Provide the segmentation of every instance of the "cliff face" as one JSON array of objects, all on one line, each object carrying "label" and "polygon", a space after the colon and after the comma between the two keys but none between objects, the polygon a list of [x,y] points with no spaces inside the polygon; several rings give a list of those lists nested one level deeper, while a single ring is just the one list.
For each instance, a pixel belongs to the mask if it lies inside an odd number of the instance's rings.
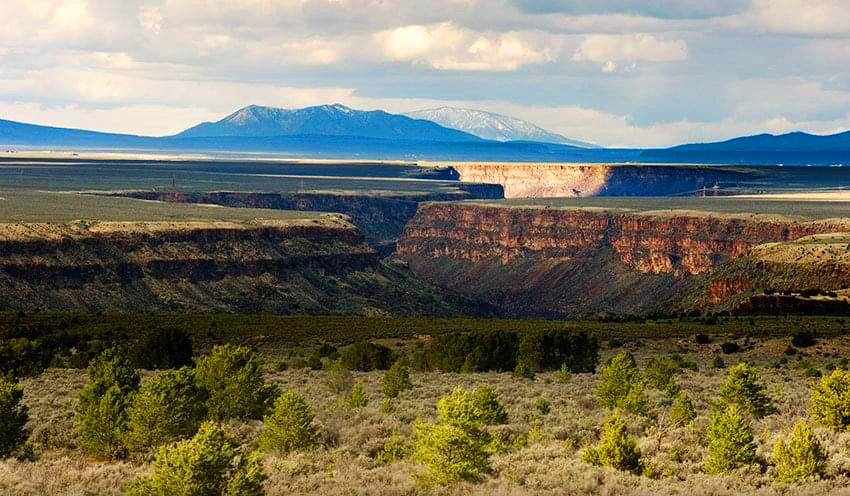
[{"label": "cliff face", "polygon": [[452,164],[451,168],[455,171],[462,182],[490,183],[503,185],[506,198],[613,196],[670,196],[710,188],[719,183],[736,184],[753,180],[754,172],[728,168],[712,167],[604,165],[600,164],[583,165],[579,164],[564,165],[556,164]]},{"label": "cliff face", "polygon": [[[398,243],[397,255],[407,261],[418,273],[440,285],[486,298],[498,304],[513,306],[518,313],[573,316],[601,311],[625,312],[680,299],[701,280],[728,262],[747,253],[755,246],[766,242],[794,239],[812,234],[848,229],[843,223],[818,222],[802,223],[757,216],[746,218],[674,211],[655,215],[594,210],[571,210],[531,208],[508,208],[475,204],[444,204],[423,204]],[[750,280],[730,281],[725,288],[715,287],[715,294],[743,291],[755,286]],[[718,296],[711,303],[727,297]]]},{"label": "cliff face", "polygon": [[400,268],[383,263],[354,227],[338,216],[319,220],[287,222],[159,222],[47,224],[0,224],[0,309],[29,310],[179,311],[270,313],[418,313],[453,314],[458,308],[436,296],[434,290]]},{"label": "cliff face", "polygon": [[121,195],[139,199],[185,203],[213,204],[231,207],[342,213],[349,216],[354,224],[363,232],[367,242],[378,248],[392,245],[399,237],[408,221],[414,217],[419,202],[473,199],[487,199],[504,198],[501,186],[489,184],[460,184],[457,190],[444,193],[430,193],[402,195],[339,194],[329,193],[263,193],[241,192],[178,193],[145,191],[121,193]]}]

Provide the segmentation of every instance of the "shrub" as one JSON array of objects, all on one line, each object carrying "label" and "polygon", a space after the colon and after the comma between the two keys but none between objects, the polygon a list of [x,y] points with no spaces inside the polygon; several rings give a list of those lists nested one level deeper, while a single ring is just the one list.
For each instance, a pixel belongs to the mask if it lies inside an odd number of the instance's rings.
[{"label": "shrub", "polygon": [[711,342],[711,338],[706,334],[696,334],[695,337],[695,342],[698,344],[710,344]]},{"label": "shrub", "polygon": [[81,390],[75,420],[81,431],[82,437],[80,447],[86,453],[98,459],[102,459],[120,456],[124,449],[124,437],[127,431],[128,423],[127,409],[132,399],[132,395],[138,390],[140,380],[138,374],[124,354],[114,348],[105,351],[89,364],[89,383]]},{"label": "shrub", "polygon": [[362,371],[366,372],[377,369],[382,370],[389,368],[392,362],[392,351],[387,347],[370,342],[366,341],[356,343],[345,350],[341,355],[341,361],[349,370]]},{"label": "shrub", "polygon": [[22,403],[23,391],[16,383],[0,375],[0,459],[9,456],[25,442],[27,437],[25,426],[29,418],[27,406]]},{"label": "shrub", "polygon": [[288,452],[313,448],[319,444],[320,437],[319,432],[313,422],[315,417],[305,399],[292,390],[280,396],[276,401],[272,413],[264,418],[264,429],[259,438],[260,449],[264,451],[275,451]]},{"label": "shrub", "polygon": [[339,361],[335,361],[325,368],[325,372],[322,383],[326,386],[333,392],[339,394],[348,392],[351,388],[353,384],[353,377],[351,372]]},{"label": "shrub", "polygon": [[850,372],[842,370],[834,370],[830,375],[823,377],[811,392],[811,416],[816,422],[837,432],[850,432]]},{"label": "shrub", "polygon": [[534,366],[527,360],[519,360],[517,364],[512,373],[512,377],[519,379],[534,379],[536,375],[536,370]]},{"label": "shrub", "polygon": [[671,378],[665,387],[664,392],[665,396],[672,399],[677,397],[681,391],[681,389],[677,382],[675,378]]},{"label": "shrub", "polygon": [[362,381],[358,379],[354,384],[352,391],[348,398],[348,403],[351,408],[356,409],[363,408],[368,405],[368,397],[365,391],[364,385]]},{"label": "shrub", "polygon": [[132,496],[170,496],[177,495],[242,496],[260,496],[264,494],[262,485],[266,478],[261,462],[256,456],[246,456],[233,441],[229,439],[223,429],[215,423],[206,422],[192,439],[163,446],[158,449],[153,466],[153,474],[141,477],[132,484],[128,493]]},{"label": "shrub", "polygon": [[540,397],[535,400],[535,408],[540,415],[548,415],[551,410],[551,405],[544,397]]},{"label": "shrub", "polygon": [[667,385],[681,370],[679,363],[674,359],[669,357],[652,357],[647,363],[643,373],[643,376],[651,387],[661,390],[665,388]]},{"label": "shrub", "polygon": [[697,417],[692,403],[689,397],[684,392],[680,392],[676,397],[672,407],[670,421],[679,426],[684,426],[689,424]]},{"label": "shrub", "polygon": [[432,345],[424,358],[430,368],[451,372],[468,371],[514,371],[518,363],[523,362],[523,368],[537,371],[558,369],[563,363],[573,372],[593,372],[598,362],[598,352],[599,346],[596,338],[585,333],[548,330],[520,333],[505,331],[482,331],[467,333],[453,333],[440,336]]},{"label": "shrub", "polygon": [[566,384],[570,382],[572,378],[572,373],[569,368],[566,364],[562,364],[560,369],[555,373],[555,378],[558,383],[562,384]]},{"label": "shrub", "polygon": [[757,418],[761,418],[777,411],[772,401],[767,395],[765,386],[759,382],[756,370],[746,363],[740,363],[729,370],[727,380],[720,392],[721,401],[728,404],[733,403],[741,406],[744,410]]},{"label": "shrub", "polygon": [[744,410],[737,404],[733,403],[715,408],[707,428],[707,434],[709,445],[709,456],[706,462],[706,473],[727,473],[741,466],[755,461],[756,446],[749,426],[744,416]]},{"label": "shrub", "polygon": [[307,368],[317,371],[323,369],[323,364],[321,358],[317,355],[314,354],[307,358]]},{"label": "shrub", "polygon": [[440,399],[437,405],[439,424],[417,421],[414,427],[414,459],[427,467],[428,471],[417,475],[423,482],[436,485],[444,485],[460,480],[474,480],[491,471],[487,447],[490,441],[490,436],[480,429],[480,409],[475,404],[471,393],[461,388],[455,388],[449,395]]},{"label": "shrub", "polygon": [[716,355],[713,360],[712,364],[713,368],[718,369],[722,369],[726,368],[726,366],[725,362],[721,356],[720,355]]},{"label": "shrub", "polygon": [[499,401],[499,395],[492,386],[484,385],[473,391],[472,398],[473,403],[478,412],[478,421],[486,425],[497,425],[507,423],[508,417],[507,411]]},{"label": "shrub", "polygon": [[338,350],[332,345],[325,343],[323,343],[318,349],[316,353],[319,357],[324,358],[328,358],[332,360],[336,360],[340,357]]},{"label": "shrub", "polygon": [[383,464],[388,464],[403,460],[407,458],[410,455],[411,449],[408,443],[401,435],[396,433],[387,440],[380,451],[378,452],[376,457],[377,461]]},{"label": "shrub", "polygon": [[721,349],[724,354],[732,354],[740,352],[740,346],[737,342],[731,341],[729,342],[725,342],[721,344]]},{"label": "shrub", "polygon": [[146,332],[131,350],[131,359],[135,367],[146,369],[163,369],[178,368],[192,364],[193,346],[191,336],[185,331],[178,329],[162,329]]},{"label": "shrub", "polygon": [[596,388],[597,401],[600,406],[611,408],[621,408],[634,413],[645,413],[647,404],[644,392],[644,383],[633,356],[628,352],[620,352],[612,358],[609,364],[602,370],[600,379]]},{"label": "shrub", "polygon": [[231,418],[252,419],[259,419],[267,412],[278,392],[274,386],[267,385],[263,379],[262,362],[255,352],[246,347],[231,345],[221,345],[214,348],[210,354],[201,358],[198,362],[195,376],[199,385],[209,392],[208,414],[211,419],[220,420]]},{"label": "shrub", "polygon": [[382,380],[383,394],[389,398],[395,398],[403,391],[412,389],[413,385],[410,379],[410,374],[406,358],[399,358],[384,375]]},{"label": "shrub", "polygon": [[810,347],[816,344],[817,341],[814,333],[809,331],[804,331],[793,334],[791,342],[791,345],[797,348],[803,348]]},{"label": "shrub", "polygon": [[196,385],[193,369],[185,367],[178,370],[165,371],[143,384],[139,391],[134,397],[128,409],[128,428],[127,441],[130,446],[136,448],[146,448],[155,447],[194,435],[206,415],[206,392]]},{"label": "shrub", "polygon": [[635,440],[628,435],[625,422],[617,411],[606,419],[599,445],[594,448],[587,448],[582,454],[581,461],[592,465],[610,467],[618,470],[638,473],[641,467],[640,459],[641,455]]},{"label": "shrub", "polygon": [[819,440],[815,437],[809,424],[804,421],[800,421],[795,426],[787,445],[784,440],[779,440],[774,447],[772,460],[776,468],[777,473],[776,478],[777,482],[794,483],[823,474],[827,456]]}]

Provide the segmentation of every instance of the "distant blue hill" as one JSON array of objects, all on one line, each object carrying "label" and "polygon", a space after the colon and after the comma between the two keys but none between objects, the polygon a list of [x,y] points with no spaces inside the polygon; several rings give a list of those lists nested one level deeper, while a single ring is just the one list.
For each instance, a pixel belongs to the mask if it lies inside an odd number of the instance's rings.
[{"label": "distant blue hill", "polygon": [[671,150],[713,150],[736,151],[805,151],[850,150],[850,131],[829,135],[815,135],[802,132],[793,132],[779,135],[765,134],[736,138],[720,142],[688,144],[676,146]]},{"label": "distant blue hill", "polygon": [[39,146],[57,148],[151,150],[183,152],[258,152],[308,157],[418,160],[454,160],[485,161],[689,163],[722,164],[850,165],[850,132],[821,136],[802,133],[792,133],[776,136],[767,134],[745,137],[714,143],[687,144],[665,149],[588,149],[569,145],[524,141],[490,141],[425,120],[390,114],[381,111],[361,112],[337,104],[291,111],[253,106],[245,108],[215,123],[204,123],[170,137],[151,137],[34,125],[0,119],[0,146]]},{"label": "distant blue hill", "polygon": [[453,142],[479,142],[484,140],[469,133],[444,127],[431,121],[393,114],[382,111],[361,111],[337,104],[310,107],[293,110],[252,105],[241,109],[216,122],[205,122],[177,134],[176,138],[219,137],[268,137],[301,135],[356,136],[371,138]]},{"label": "distant blue hill", "polygon": [[640,153],[640,160],[645,161],[725,163],[734,164],[773,164],[824,165],[841,164],[850,165],[850,131],[829,135],[815,135],[802,132],[794,132],[780,135],[764,134],[736,138],[719,142],[687,144],[659,150],[646,150]]}]

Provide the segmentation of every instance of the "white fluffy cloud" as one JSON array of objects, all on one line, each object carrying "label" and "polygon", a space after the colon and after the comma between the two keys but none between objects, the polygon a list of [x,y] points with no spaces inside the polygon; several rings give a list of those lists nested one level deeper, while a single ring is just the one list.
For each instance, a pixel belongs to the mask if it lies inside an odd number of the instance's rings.
[{"label": "white fluffy cloud", "polygon": [[603,72],[615,72],[618,63],[623,62],[649,61],[654,62],[667,62],[685,60],[688,56],[688,47],[685,41],[676,39],[672,40],[659,39],[651,34],[640,34],[620,35],[596,34],[585,37],[573,54],[572,60],[593,62],[601,65]]},{"label": "white fluffy cloud", "polygon": [[552,51],[547,48],[537,48],[534,43],[519,33],[483,34],[459,28],[450,22],[429,25],[410,25],[376,33],[375,38],[386,56],[393,60],[423,63],[435,69],[446,70],[513,71],[525,65],[541,63],[552,59]]}]

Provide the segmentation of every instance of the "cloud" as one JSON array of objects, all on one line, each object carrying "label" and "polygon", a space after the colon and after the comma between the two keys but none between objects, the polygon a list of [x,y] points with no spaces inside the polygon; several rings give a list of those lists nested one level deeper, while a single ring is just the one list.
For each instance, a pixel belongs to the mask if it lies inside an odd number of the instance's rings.
[{"label": "cloud", "polygon": [[537,48],[534,43],[517,33],[491,34],[481,34],[459,28],[449,22],[430,25],[410,25],[376,33],[374,37],[386,56],[392,60],[426,64],[432,68],[442,70],[487,71],[513,71],[525,65],[536,64],[552,60],[551,50],[546,48]]},{"label": "cloud", "polygon": [[701,19],[728,16],[740,13],[749,8],[752,0],[597,0],[512,0],[521,11],[540,14],[548,14],[557,13],[575,15],[624,14],[638,16],[645,16],[666,19]]},{"label": "cloud", "polygon": [[807,0],[803,2],[796,0],[756,0],[756,8],[754,12],[755,22],[758,27],[769,32],[777,33],[823,35],[845,34],[850,33],[850,3],[846,0]]},{"label": "cloud", "polygon": [[593,62],[601,65],[603,72],[609,73],[616,71],[618,62],[634,62],[638,61],[667,62],[685,60],[688,56],[688,47],[686,42],[682,40],[664,40],[648,34],[617,35],[598,34],[585,37],[573,54],[572,59],[579,62],[584,61]]}]

